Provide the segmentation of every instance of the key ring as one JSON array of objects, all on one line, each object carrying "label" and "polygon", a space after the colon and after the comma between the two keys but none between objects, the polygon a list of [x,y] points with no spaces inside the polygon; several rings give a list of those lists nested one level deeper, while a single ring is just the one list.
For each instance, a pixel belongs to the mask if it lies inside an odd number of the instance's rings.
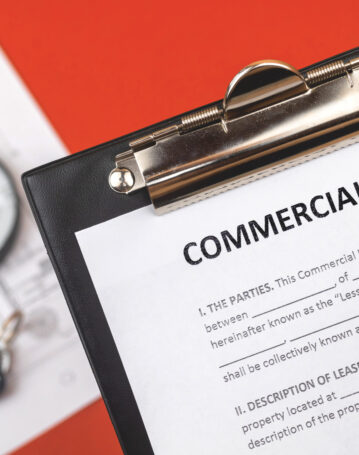
[{"label": "key ring", "polygon": [[7,318],[5,320],[2,324],[1,328],[0,329],[0,341],[4,342],[5,344],[9,344],[12,340],[16,334],[22,321],[22,314],[20,310],[16,310]]}]

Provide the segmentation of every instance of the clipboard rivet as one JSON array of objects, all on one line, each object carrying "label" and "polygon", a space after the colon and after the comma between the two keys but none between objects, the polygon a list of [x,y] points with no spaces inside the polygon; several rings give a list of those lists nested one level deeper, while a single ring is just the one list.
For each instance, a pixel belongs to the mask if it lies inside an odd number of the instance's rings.
[{"label": "clipboard rivet", "polygon": [[124,168],[116,168],[112,170],[109,176],[109,184],[112,189],[120,193],[126,194],[131,190],[135,183],[135,179],[133,174],[130,169]]}]

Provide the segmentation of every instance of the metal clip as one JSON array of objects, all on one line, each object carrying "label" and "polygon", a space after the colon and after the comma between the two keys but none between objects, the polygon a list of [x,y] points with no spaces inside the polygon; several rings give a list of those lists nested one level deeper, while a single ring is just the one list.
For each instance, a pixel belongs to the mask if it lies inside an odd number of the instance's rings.
[{"label": "metal clip", "polygon": [[109,183],[112,189],[123,194],[129,194],[146,186],[157,213],[163,213],[205,198],[323,154],[338,148],[342,142],[355,140],[359,133],[359,56],[348,60],[338,60],[308,71],[299,71],[287,64],[276,60],[268,60],[256,62],[246,67],[236,75],[229,85],[222,103],[183,116],[180,122],[130,142],[130,150],[115,157],[116,165],[109,177]]}]

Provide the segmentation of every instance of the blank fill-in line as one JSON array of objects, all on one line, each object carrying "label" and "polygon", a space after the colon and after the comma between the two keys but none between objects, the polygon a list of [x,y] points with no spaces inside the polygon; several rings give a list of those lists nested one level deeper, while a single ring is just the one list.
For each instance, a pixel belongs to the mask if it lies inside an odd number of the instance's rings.
[{"label": "blank fill-in line", "polygon": [[358,315],[348,319],[338,322],[320,329],[314,331],[303,335],[298,337],[291,340],[290,341],[292,342],[303,338],[319,332],[323,331],[332,327],[337,326],[346,322],[350,321],[359,317],[359,315]]},{"label": "blank fill-in line", "polygon": [[255,356],[268,351],[284,345],[285,343],[286,345],[286,341],[283,342],[283,343],[273,346],[255,353],[249,355],[239,359],[233,361],[220,366],[218,367],[221,368],[222,368],[233,364],[247,359]]},{"label": "blank fill-in line", "polygon": [[255,318],[272,312],[277,310],[291,305],[298,302],[302,301],[311,297],[315,296],[333,289],[337,286],[335,285],[333,286],[315,293],[298,299],[289,303],[273,308],[264,312],[258,314],[254,316],[251,317],[254,318]]},{"label": "blank fill-in line", "polygon": [[349,394],[345,396],[341,397],[341,399],[345,399],[355,395],[359,394],[359,391],[356,391],[356,392]]}]

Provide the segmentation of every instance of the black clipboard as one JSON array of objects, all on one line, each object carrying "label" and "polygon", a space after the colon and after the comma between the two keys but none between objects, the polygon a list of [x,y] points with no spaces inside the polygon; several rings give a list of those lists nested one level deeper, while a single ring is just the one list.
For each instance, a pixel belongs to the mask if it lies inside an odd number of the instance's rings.
[{"label": "black clipboard", "polygon": [[[108,177],[114,165],[115,156],[127,151],[131,141],[177,123],[182,117],[178,116],[112,141],[39,167],[23,174],[23,185],[45,245],[83,344],[124,453],[128,455],[153,455],[154,453],[123,365],[76,238],[74,233],[149,205],[151,201],[146,189],[142,189],[130,196],[115,193],[109,186]],[[302,71],[308,71],[359,52],[357,48],[306,68]],[[213,103],[206,107],[218,105]]]}]

